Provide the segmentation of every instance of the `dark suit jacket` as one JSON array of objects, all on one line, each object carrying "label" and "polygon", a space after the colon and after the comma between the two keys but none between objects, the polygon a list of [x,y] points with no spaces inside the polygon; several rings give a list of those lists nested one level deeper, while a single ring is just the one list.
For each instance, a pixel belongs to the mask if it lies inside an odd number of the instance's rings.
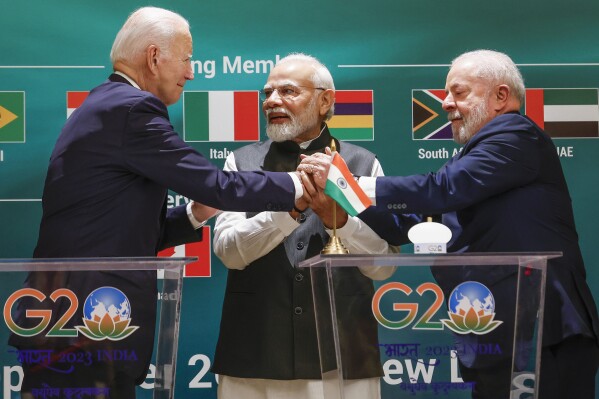
[{"label": "dark suit jacket", "polygon": [[[495,118],[482,128],[464,147],[460,152],[435,173],[402,177],[378,177],[376,184],[376,207],[393,209],[394,203],[402,212],[427,215],[442,214],[443,222],[452,230],[453,238],[448,244],[448,252],[499,252],[562,251],[564,256],[551,262],[548,270],[543,344],[548,345],[554,344],[575,333],[597,338],[599,329],[597,310],[586,281],[586,274],[579,246],[570,197],[559,159],[551,139],[529,119],[517,113],[509,113]],[[436,272],[439,284],[449,292],[462,280],[478,278],[490,285],[505,285],[501,281],[513,273],[497,268],[491,271],[487,270],[478,274],[467,268],[462,274]],[[513,292],[504,287],[499,298],[495,295],[498,313],[502,311],[502,301],[513,304]],[[404,233],[414,223],[414,218],[400,226]]]},{"label": "dark suit jacket", "polygon": [[[190,224],[183,206],[167,210],[166,203],[167,189],[216,208],[235,211],[289,210],[293,208],[295,191],[292,180],[286,173],[252,172],[231,173],[220,170],[199,153],[182,141],[170,123],[166,106],[151,93],[136,89],[120,76],[112,74],[107,81],[92,90],[86,100],[68,119],[57,141],[51,157],[43,194],[43,212],[38,241],[34,254],[37,258],[108,257],[130,257],[155,256],[160,249],[200,239]],[[127,373],[141,382],[152,351],[156,300],[156,272],[99,272],[91,274],[72,273],[60,276],[60,282],[78,293],[81,303],[93,289],[108,285],[121,289],[131,301],[133,325],[141,325],[140,329],[118,345],[136,349],[140,364],[125,368]],[[31,276],[29,285],[42,286],[47,277]],[[81,308],[71,322],[81,325]],[[12,344],[27,345],[19,337],[13,337]]]},{"label": "dark suit jacket", "polygon": [[238,173],[223,172],[180,139],[170,123],[166,106],[152,94],[134,88],[118,75],[112,75],[108,81],[92,90],[84,103],[71,115],[59,137],[51,157],[43,195],[43,213],[38,244],[35,253],[36,257],[111,256],[154,256],[159,249],[176,244],[183,231],[189,233],[189,226],[178,222],[172,211],[166,213],[165,200],[168,188],[193,200],[221,209],[236,211],[291,210],[294,202],[294,191],[291,178],[286,174],[244,172]]}]

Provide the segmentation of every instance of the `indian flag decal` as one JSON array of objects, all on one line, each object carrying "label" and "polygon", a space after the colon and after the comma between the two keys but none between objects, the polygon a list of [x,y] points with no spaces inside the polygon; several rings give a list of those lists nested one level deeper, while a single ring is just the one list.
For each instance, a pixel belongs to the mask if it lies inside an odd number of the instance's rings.
[{"label": "indian flag decal", "polygon": [[370,200],[355,180],[352,175],[340,154],[335,151],[328,174],[325,189],[325,193],[335,200],[350,216],[355,216],[362,212],[372,204]]}]

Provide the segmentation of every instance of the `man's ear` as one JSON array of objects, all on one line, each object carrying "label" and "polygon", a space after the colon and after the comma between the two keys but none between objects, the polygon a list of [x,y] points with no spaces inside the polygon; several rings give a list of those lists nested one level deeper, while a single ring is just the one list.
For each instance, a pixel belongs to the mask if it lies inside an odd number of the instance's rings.
[{"label": "man's ear", "polygon": [[157,73],[157,67],[159,55],[159,48],[155,45],[151,45],[147,47],[146,52],[146,64],[148,68],[149,71],[153,74]]},{"label": "man's ear", "polygon": [[330,89],[327,89],[321,94],[320,99],[320,115],[322,116],[326,115],[326,114],[333,105],[335,101],[335,94],[334,90]]},{"label": "man's ear", "polygon": [[496,86],[494,99],[496,103],[497,110],[499,110],[505,107],[510,97],[510,88],[506,84],[503,84]]}]

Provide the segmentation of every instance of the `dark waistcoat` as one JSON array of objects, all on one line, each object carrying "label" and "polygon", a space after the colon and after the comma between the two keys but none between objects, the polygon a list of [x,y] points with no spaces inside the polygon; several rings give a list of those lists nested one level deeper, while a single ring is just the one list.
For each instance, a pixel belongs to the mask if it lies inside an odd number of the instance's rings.
[{"label": "dark waistcoat", "polygon": [[[213,369],[215,373],[237,377],[287,380],[294,379],[321,379],[321,374],[310,271],[296,267],[299,262],[320,253],[329,238],[321,221],[311,210],[307,210],[303,221],[298,228],[271,252],[253,262],[243,270],[229,270],[220,330]],[[382,375],[379,357],[376,322],[371,311],[371,302],[374,291],[373,283],[356,268],[341,268],[334,272],[336,304],[341,341],[351,343],[352,352],[343,354],[345,377],[350,379],[374,377]],[[308,154],[321,151],[330,143],[330,135],[327,128],[305,151],[293,142],[276,143],[269,140],[244,147],[234,152],[238,170],[294,171],[299,161],[299,152]],[[371,175],[375,155],[362,148],[343,142],[336,145],[354,175]],[[334,368],[326,358],[324,369]],[[332,350],[334,344],[331,340],[325,345]]]}]

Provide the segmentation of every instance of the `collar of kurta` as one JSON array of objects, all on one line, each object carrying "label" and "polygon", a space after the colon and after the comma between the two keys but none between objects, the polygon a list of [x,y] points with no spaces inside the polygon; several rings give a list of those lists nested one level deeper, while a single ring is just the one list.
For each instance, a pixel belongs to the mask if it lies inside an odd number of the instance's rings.
[{"label": "collar of kurta", "polygon": [[319,152],[324,153],[327,146],[331,147],[331,139],[335,139],[335,144],[338,152],[340,149],[340,142],[331,136],[326,123],[319,137],[313,140],[307,148],[303,150],[295,141],[272,142],[263,162],[263,170],[284,172],[295,171],[301,160],[300,154],[310,155]]}]

